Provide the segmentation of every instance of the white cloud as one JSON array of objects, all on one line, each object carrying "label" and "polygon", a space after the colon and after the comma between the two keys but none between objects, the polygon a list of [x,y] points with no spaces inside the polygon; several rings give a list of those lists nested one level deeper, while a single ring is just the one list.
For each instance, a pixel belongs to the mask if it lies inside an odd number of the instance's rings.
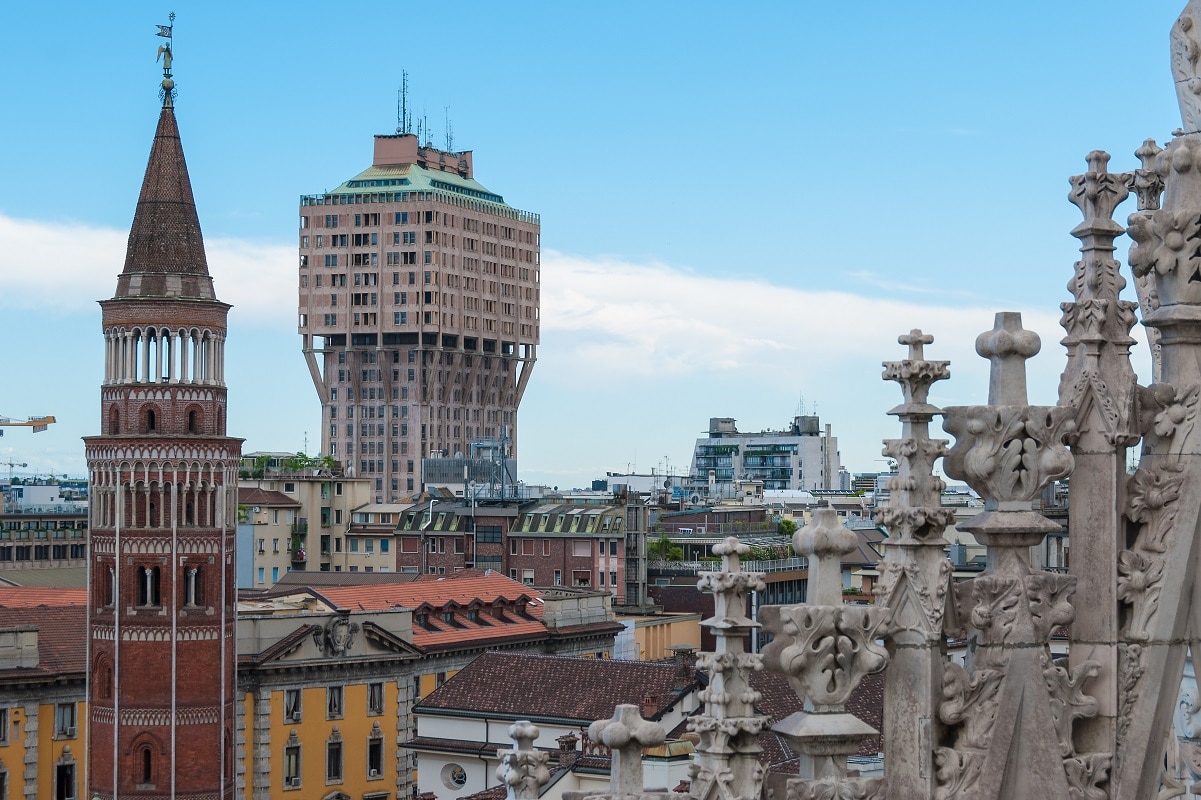
[{"label": "white cloud", "polygon": [[[0,306],[19,308],[48,308],[69,311],[95,308],[95,301],[113,296],[118,275],[123,269],[128,232],[71,222],[44,222],[16,218],[0,213],[0,238],[6,245],[0,252],[0,273],[5,275],[4,291],[0,293]],[[219,298],[234,305],[233,315],[244,324],[278,326],[294,330],[296,315],[295,248],[228,238],[212,238],[205,241],[209,265]]]},{"label": "white cloud", "polygon": [[[978,373],[987,367],[974,353],[974,338],[992,325],[994,310],[954,302],[917,302],[860,295],[849,291],[818,291],[776,286],[755,280],[705,277],[657,263],[637,264],[614,259],[587,259],[550,251],[543,255],[542,318],[543,340],[568,345],[568,352],[539,351],[573,378],[580,372],[680,378],[688,374],[754,374],[783,369],[820,371],[837,368],[840,373],[854,362],[903,358],[906,350],[896,343],[899,334],[918,326],[935,335],[937,343],[927,350],[930,358],[949,358],[970,369],[979,361]],[[1011,309],[1024,311],[1024,324],[1044,337],[1044,350],[1061,335],[1057,314],[1041,309]]]},{"label": "white cloud", "polygon": [[[899,424],[884,413],[901,401],[898,386],[881,381],[881,361],[905,358],[896,336],[918,326],[936,337],[926,356],[951,361],[952,380],[935,385],[930,401],[941,406],[985,403],[989,365],[973,352],[977,334],[992,327],[995,309],[968,304],[962,298],[880,292],[847,275],[845,291],[824,291],[774,285],[746,278],[705,276],[663,263],[636,263],[617,258],[586,258],[547,250],[542,257],[542,338],[537,366],[522,406],[519,443],[523,479],[577,485],[632,463],[645,472],[658,460],[686,470],[693,443],[711,416],[735,416],[744,430],[784,426],[796,412],[798,397],[817,406],[823,422],[832,424],[847,466],[855,472],[876,469],[881,439],[899,435]],[[94,300],[111,296],[124,258],[126,233],[77,223],[48,223],[0,216],[0,273],[6,277],[0,305],[28,318],[30,311],[97,309]],[[308,382],[295,338],[296,254],[293,246],[214,238],[206,243],[219,298],[234,304],[233,326],[271,328],[272,336],[240,340],[228,351],[229,375],[258,374],[267,362],[301,385]],[[299,389],[282,402],[276,389],[286,375],[276,379],[230,386],[244,429],[233,435],[269,430],[273,439],[312,429],[317,400]],[[1042,336],[1043,352],[1028,364],[1031,403],[1054,403],[1063,360],[1057,311],[1053,300],[1022,310],[1024,325]],[[77,437],[94,431],[90,407],[69,424],[61,405],[61,381],[54,397],[30,397],[23,401],[62,415],[63,452],[75,452]],[[52,363],[57,353],[28,354],[33,363]],[[255,441],[254,449],[279,449],[273,441]],[[96,386],[71,387],[86,393]]]}]

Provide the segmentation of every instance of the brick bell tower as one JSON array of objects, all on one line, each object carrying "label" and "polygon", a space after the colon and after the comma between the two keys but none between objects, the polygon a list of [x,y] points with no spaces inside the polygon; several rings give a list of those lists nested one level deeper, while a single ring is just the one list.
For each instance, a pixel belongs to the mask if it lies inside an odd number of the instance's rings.
[{"label": "brick bell tower", "polygon": [[201,800],[225,800],[234,798],[235,556],[237,477],[242,440],[226,436],[227,395],[223,367],[229,305],[217,301],[207,266],[203,241],[173,109],[170,40],[159,52],[164,55],[163,103],[115,294],[101,303],[105,361],[101,400],[101,435],[85,438],[91,492],[89,565],[87,770],[89,800],[144,797]]}]

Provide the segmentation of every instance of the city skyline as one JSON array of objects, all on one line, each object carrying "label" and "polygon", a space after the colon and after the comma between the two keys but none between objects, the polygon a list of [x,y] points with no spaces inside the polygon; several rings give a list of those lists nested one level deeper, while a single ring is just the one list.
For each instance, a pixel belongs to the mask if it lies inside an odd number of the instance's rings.
[{"label": "city skyline", "polygon": [[[230,303],[230,435],[246,437],[245,450],[299,450],[319,443],[320,405],[306,374],[295,319],[296,199],[350,178],[369,160],[370,135],[392,131],[402,70],[409,72],[410,103],[429,120],[434,145],[445,145],[444,118],[453,122],[454,146],[478,154],[481,183],[543,219],[543,341],[521,415],[518,455],[523,480],[579,487],[610,470],[686,469],[692,444],[713,416],[735,417],[741,431],[783,427],[804,405],[832,426],[851,471],[878,469],[880,439],[897,435],[895,388],[879,380],[879,362],[904,356],[895,336],[917,326],[936,336],[927,356],[951,359],[952,379],[930,398],[942,406],[982,401],[987,369],[971,347],[997,310],[1017,309],[1043,338],[1043,353],[1031,363],[1031,401],[1052,402],[1063,359],[1057,316],[1078,244],[1068,233],[1080,217],[1065,199],[1068,176],[1082,171],[1090,148],[1110,150],[1114,172],[1134,167],[1133,152],[1148,135],[1163,143],[1178,125],[1167,64],[1124,60],[1120,50],[1161,53],[1180,3],[1163,0],[1113,26],[1118,3],[1010,4],[1003,9],[953,7],[925,18],[893,5],[817,9],[758,7],[730,19],[715,5],[640,7],[497,9],[467,4],[445,20],[431,18],[382,57],[371,57],[372,32],[404,29],[400,9],[382,9],[383,18],[326,17],[317,4],[297,4],[277,18],[269,9],[183,8],[176,21],[177,108],[218,294]],[[68,3],[64,9],[14,8],[16,29],[53,32],[70,42],[58,49],[23,36],[12,44],[28,78],[11,89],[24,123],[2,130],[6,179],[0,186],[6,391],[0,393],[0,416],[55,415],[60,421],[44,434],[10,429],[0,441],[0,473],[9,459],[44,473],[83,475],[82,437],[101,430],[92,395],[102,373],[97,301],[111,296],[147,152],[144,132],[155,107],[154,27],[170,10],[141,3],[115,9]],[[1107,104],[1114,110],[1092,125],[1075,110]],[[1080,41],[1096,41],[1110,61],[1079,50]],[[1083,69],[1098,95],[1080,96]],[[1135,352],[1142,382],[1148,382],[1142,345]],[[437,22],[465,45],[452,51]]]}]

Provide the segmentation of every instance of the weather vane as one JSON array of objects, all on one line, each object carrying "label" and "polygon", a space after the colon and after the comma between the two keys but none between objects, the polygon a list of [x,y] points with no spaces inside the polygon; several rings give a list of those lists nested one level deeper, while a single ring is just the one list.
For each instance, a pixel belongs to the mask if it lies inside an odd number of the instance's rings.
[{"label": "weather vane", "polygon": [[159,46],[156,56],[156,63],[161,57],[163,64],[163,72],[164,76],[160,95],[165,107],[171,107],[174,96],[174,84],[171,71],[172,67],[173,53],[172,49],[173,41],[173,24],[176,16],[173,11],[169,15],[169,26],[157,25],[158,30],[156,35],[167,39],[166,43]]}]

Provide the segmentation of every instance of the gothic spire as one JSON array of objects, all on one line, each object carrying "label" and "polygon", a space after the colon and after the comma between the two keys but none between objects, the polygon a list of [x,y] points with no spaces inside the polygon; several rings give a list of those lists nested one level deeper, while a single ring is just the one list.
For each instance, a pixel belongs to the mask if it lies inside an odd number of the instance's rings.
[{"label": "gothic spire", "polygon": [[162,83],[163,104],[128,241],[125,266],[118,280],[116,298],[153,297],[216,300],[203,245],[203,240],[173,107],[174,82],[171,76],[172,51],[169,43],[158,52],[163,58],[164,77]]}]

